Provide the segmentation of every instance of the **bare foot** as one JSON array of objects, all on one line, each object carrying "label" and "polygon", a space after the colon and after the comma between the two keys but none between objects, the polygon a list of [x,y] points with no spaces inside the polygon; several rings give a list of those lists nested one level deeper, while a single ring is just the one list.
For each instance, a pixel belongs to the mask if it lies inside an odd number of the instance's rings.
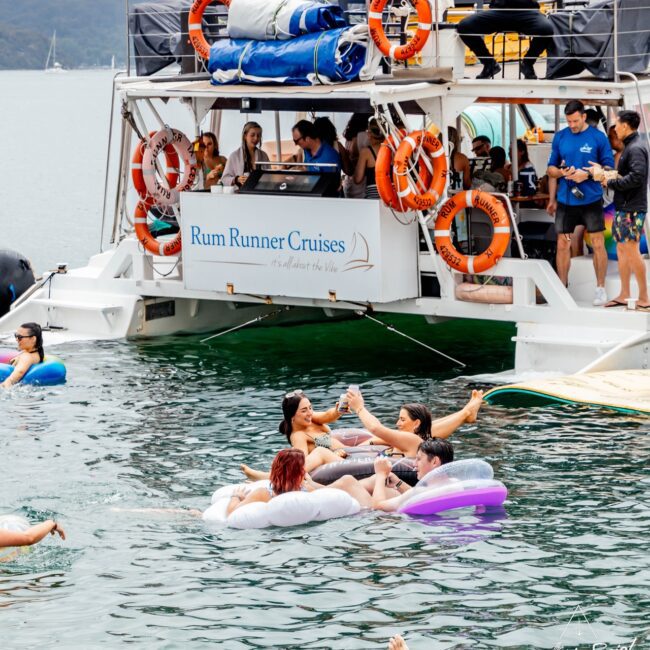
[{"label": "bare foot", "polygon": [[240,464],[240,468],[245,475],[246,475],[248,479],[255,481],[267,479],[269,478],[269,473],[254,469],[244,464]]},{"label": "bare foot", "polygon": [[465,408],[467,410],[468,414],[465,420],[465,423],[473,423],[477,421],[478,417],[478,413],[481,407],[483,399],[483,390],[473,390],[470,399]]},{"label": "bare foot", "polygon": [[403,638],[398,634],[391,638],[388,645],[388,650],[408,650],[408,647],[405,642]]}]

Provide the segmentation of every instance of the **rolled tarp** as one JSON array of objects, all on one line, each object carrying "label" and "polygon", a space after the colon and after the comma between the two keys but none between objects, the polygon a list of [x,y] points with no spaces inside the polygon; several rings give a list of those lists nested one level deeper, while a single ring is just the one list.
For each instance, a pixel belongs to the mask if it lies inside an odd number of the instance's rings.
[{"label": "rolled tarp", "polygon": [[342,8],[336,5],[316,0],[235,0],[229,5],[227,29],[229,37],[233,39],[274,40],[287,40],[306,34],[346,27],[347,25]]},{"label": "rolled tarp", "polygon": [[358,79],[370,78],[375,65],[374,61],[366,65],[368,34],[367,25],[358,25],[350,28],[337,29],[308,34],[286,41],[260,41],[240,39],[226,39],[215,42],[211,47],[208,67],[214,85],[243,83],[258,84],[283,84],[300,86],[348,82]]}]

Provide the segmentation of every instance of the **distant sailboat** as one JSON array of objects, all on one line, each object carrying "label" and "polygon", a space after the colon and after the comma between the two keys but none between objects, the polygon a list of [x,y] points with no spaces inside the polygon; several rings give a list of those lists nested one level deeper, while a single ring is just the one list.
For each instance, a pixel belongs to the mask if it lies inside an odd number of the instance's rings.
[{"label": "distant sailboat", "polygon": [[115,68],[115,55],[112,55],[111,64],[111,69],[114,70]]},{"label": "distant sailboat", "polygon": [[59,73],[66,72],[62,65],[56,59],[56,31],[54,31],[49,50],[45,66],[45,73]]}]

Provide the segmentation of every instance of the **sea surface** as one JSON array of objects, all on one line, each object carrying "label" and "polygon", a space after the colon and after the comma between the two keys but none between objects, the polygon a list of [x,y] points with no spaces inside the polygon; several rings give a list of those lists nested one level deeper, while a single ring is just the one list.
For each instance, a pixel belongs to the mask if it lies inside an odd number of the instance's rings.
[{"label": "sea surface", "polygon": [[[239,331],[204,344],[198,336],[139,341],[69,343],[55,349],[68,365],[68,384],[50,388],[20,387],[0,396],[0,513],[16,513],[35,521],[53,516],[67,529],[67,541],[49,538],[13,562],[0,565],[0,641],[2,648],[283,648],[356,649],[385,648],[390,635],[403,633],[412,650],[465,648],[615,648],[636,642],[635,648],[650,647],[650,427],[646,418],[578,406],[484,407],[476,424],[463,426],[453,438],[458,458],[485,457],[510,491],[504,509],[482,514],[467,509],[424,520],[372,513],[295,528],[242,531],[208,527],[191,515],[129,511],[150,508],[206,508],[216,487],[240,480],[239,463],[265,467],[285,441],[277,430],[283,393],[303,387],[317,408],[327,409],[350,382],[360,384],[370,410],[386,423],[393,422],[403,401],[425,401],[438,417],[461,407],[476,383],[471,376],[512,367],[511,326],[453,322],[431,327],[420,320],[397,319],[397,327],[468,364],[464,370],[369,321]],[[112,77],[109,71],[84,71],[57,76],[31,72],[1,72],[0,124],[4,155],[0,159],[0,246],[24,252],[41,272],[62,259],[76,266],[98,251]],[[344,416],[340,426],[357,426],[355,416]]]}]

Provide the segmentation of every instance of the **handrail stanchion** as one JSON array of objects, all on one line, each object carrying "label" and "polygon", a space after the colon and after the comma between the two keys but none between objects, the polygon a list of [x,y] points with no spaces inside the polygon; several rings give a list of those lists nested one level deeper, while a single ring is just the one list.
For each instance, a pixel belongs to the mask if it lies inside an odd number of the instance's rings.
[{"label": "handrail stanchion", "polygon": [[126,43],[126,58],[127,76],[130,76],[130,37],[129,14],[129,0],[125,0],[125,4],[126,12],[125,10],[126,24],[126,32],[127,36]]}]

